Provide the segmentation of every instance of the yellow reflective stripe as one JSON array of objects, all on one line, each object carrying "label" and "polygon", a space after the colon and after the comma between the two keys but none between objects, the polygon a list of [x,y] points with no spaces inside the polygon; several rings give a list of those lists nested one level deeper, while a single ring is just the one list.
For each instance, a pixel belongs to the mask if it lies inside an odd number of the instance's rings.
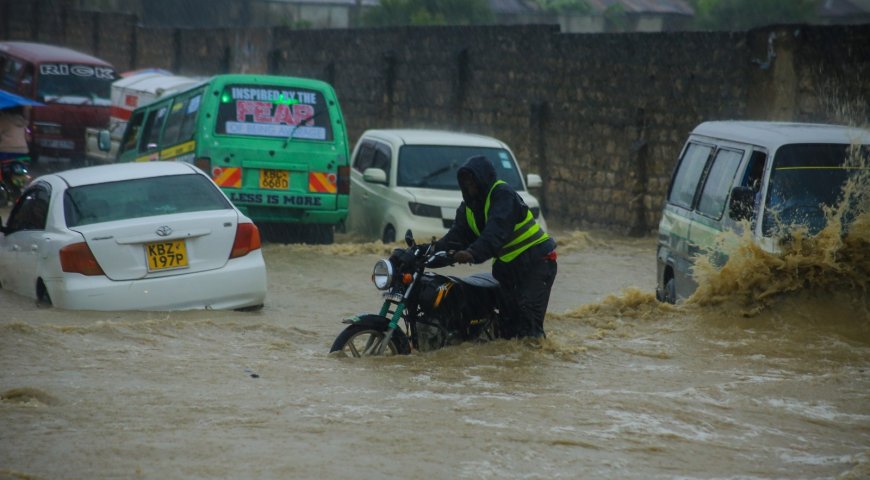
[{"label": "yellow reflective stripe", "polygon": [[[473,215],[473,213],[470,208],[466,204],[466,216],[467,222],[475,235],[480,237],[480,233]],[[491,187],[487,194],[484,207],[484,221],[486,222],[488,219],[488,211],[490,206],[490,202],[491,194],[497,185],[507,183],[501,180],[497,180]]]},{"label": "yellow reflective stripe", "polygon": [[480,236],[478,228],[474,219],[473,213],[470,208],[466,206],[466,216],[468,225],[476,236]]},{"label": "yellow reflective stripe", "polygon": [[513,236],[511,241],[504,245],[503,249],[513,246],[535,232],[528,233],[537,226],[536,222],[529,226],[529,220],[533,219],[531,212],[527,210],[527,214],[526,218],[515,226]]}]

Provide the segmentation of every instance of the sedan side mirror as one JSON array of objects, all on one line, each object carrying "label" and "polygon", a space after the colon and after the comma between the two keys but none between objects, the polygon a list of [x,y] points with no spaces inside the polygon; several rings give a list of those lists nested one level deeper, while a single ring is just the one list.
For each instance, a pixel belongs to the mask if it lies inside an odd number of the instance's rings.
[{"label": "sedan side mirror", "polygon": [[363,173],[363,177],[364,181],[371,183],[387,184],[387,176],[385,171],[381,169],[375,168],[366,168]]},{"label": "sedan side mirror", "polygon": [[739,186],[732,189],[729,204],[729,214],[731,218],[737,221],[743,220],[751,218],[754,209],[756,192],[752,188],[744,186]]},{"label": "sedan side mirror", "polygon": [[539,188],[543,185],[542,178],[537,174],[527,174],[527,187],[531,189],[532,188]]}]

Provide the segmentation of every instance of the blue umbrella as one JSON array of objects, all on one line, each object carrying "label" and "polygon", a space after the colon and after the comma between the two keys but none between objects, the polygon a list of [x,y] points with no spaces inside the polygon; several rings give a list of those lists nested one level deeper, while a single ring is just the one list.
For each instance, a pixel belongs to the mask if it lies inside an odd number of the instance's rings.
[{"label": "blue umbrella", "polygon": [[41,103],[0,89],[0,109],[4,109],[9,108],[28,105],[37,106],[44,105]]}]

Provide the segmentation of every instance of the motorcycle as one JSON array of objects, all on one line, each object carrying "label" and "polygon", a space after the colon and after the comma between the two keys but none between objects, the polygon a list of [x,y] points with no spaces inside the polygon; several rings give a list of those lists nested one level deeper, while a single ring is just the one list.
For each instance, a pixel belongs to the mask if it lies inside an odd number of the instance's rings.
[{"label": "motorcycle", "polygon": [[10,202],[15,202],[20,195],[22,191],[32,179],[28,169],[26,160],[22,158],[11,158],[13,159],[0,160],[0,207],[4,207]]},{"label": "motorcycle", "polygon": [[394,250],[390,258],[378,260],[373,269],[372,280],[376,288],[383,291],[384,301],[378,314],[359,314],[343,321],[347,326],[336,338],[330,350],[331,354],[341,352],[345,355],[356,357],[382,355],[408,355],[413,350],[430,351],[467,341],[489,341],[499,337],[498,283],[490,273],[478,273],[463,278],[433,273],[426,269],[453,265],[452,253],[443,251],[435,252],[435,243],[417,245],[409,229],[404,238],[408,248]]}]

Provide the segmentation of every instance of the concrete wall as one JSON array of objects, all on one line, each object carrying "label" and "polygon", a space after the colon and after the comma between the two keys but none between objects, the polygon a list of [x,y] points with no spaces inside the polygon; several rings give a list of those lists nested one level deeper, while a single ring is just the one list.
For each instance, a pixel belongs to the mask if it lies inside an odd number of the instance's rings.
[{"label": "concrete wall", "polygon": [[263,72],[320,78],[335,85],[353,142],[367,128],[414,127],[454,129],[497,136],[512,146],[524,170],[541,174],[545,186],[538,192],[550,222],[566,227],[607,228],[624,233],[645,234],[655,229],[673,166],[687,133],[699,122],[710,119],[768,119],[869,124],[867,101],[870,97],[870,25],[824,27],[784,26],[739,33],[699,33],[561,34],[556,26],[433,27],[350,30],[236,29],[159,29],[138,27],[133,16],[73,13],[70,9],[44,19],[46,6],[63,0],[0,1],[0,38],[37,40],[68,45],[105,58],[122,70],[158,66],[186,75],[206,75],[232,71]]}]

